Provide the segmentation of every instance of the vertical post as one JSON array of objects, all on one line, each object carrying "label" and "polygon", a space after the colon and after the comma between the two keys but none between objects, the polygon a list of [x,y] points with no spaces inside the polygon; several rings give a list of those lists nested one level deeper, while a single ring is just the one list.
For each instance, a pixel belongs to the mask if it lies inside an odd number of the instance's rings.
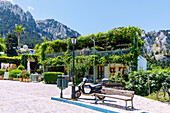
[{"label": "vertical post", "polygon": [[25,66],[25,55],[23,55],[24,59],[24,68]]},{"label": "vertical post", "polygon": [[94,64],[93,68],[94,74],[93,79],[93,83],[96,83],[96,66]]},{"label": "vertical post", "polygon": [[[138,36],[137,34],[137,39],[136,40],[137,44],[136,48],[138,51]],[[137,58],[137,63],[136,70],[137,72],[138,64],[138,59],[139,53],[136,55],[138,55]],[[140,51],[139,50],[139,52],[140,52]]]},{"label": "vertical post", "polygon": [[63,85],[62,81],[63,83],[63,78],[61,74],[61,90],[60,98],[63,98],[63,92],[62,94],[63,86],[62,85]]},{"label": "vertical post", "polygon": [[74,51],[75,45],[73,45],[73,76],[72,81],[73,79],[72,92],[72,97],[70,98],[75,99],[75,90],[74,77]]},{"label": "vertical post", "polygon": [[149,94],[150,96],[150,84],[149,75],[147,73],[148,80],[148,84]]},{"label": "vertical post", "polygon": [[[94,62],[93,65],[93,83],[96,83],[96,67]],[[94,44],[93,55],[95,55],[95,37],[93,40]],[[95,63],[95,60],[94,61]]]}]

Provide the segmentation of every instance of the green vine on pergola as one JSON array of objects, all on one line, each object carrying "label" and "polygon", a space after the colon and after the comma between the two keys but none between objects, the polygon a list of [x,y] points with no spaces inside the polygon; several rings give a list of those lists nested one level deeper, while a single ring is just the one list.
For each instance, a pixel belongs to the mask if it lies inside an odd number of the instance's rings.
[{"label": "green vine on pergola", "polygon": [[[119,48],[123,49],[128,49],[130,48],[131,57],[130,58],[131,61],[129,63],[129,59],[127,59],[125,58],[120,60],[119,56],[114,57],[115,60],[117,57],[117,62],[122,62],[123,64],[127,64],[131,63],[132,66],[132,70],[136,70],[137,68],[137,57],[139,56],[139,52],[142,48],[144,45],[144,41],[142,41],[140,37],[142,31],[137,27],[133,27],[133,26],[131,27],[124,27],[116,28],[111,30],[106,33],[100,32],[96,34],[92,34],[87,36],[82,36],[78,37],[76,46],[75,47],[76,50],[80,50],[84,47],[90,46],[88,47],[92,49],[93,49],[93,41],[89,38],[95,38],[96,47],[95,45],[96,50],[104,51],[109,50],[114,50]],[[62,40],[57,40],[50,42],[51,41],[47,41],[43,43],[40,45],[36,45],[36,54],[39,55],[40,55],[40,61],[43,62],[46,58],[46,54],[50,53],[63,52],[64,52],[69,49],[72,50],[72,45],[70,41],[66,42]],[[100,62],[112,63],[112,61],[105,61],[103,60],[109,58],[112,59],[111,56],[106,56],[102,58],[101,58]],[[126,56],[125,54],[122,58]],[[66,56],[65,59],[67,59]],[[126,61],[123,60],[125,59]]]},{"label": "green vine on pergola", "polygon": [[[21,63],[24,67],[24,61],[25,59],[25,64],[27,64],[27,60],[28,58],[32,58],[35,59],[35,62],[38,63],[38,56],[34,54],[21,54]],[[25,68],[27,68],[27,65],[25,65]]]},{"label": "green vine on pergola", "polygon": [[[133,54],[129,53],[130,54],[124,54],[120,56],[119,55],[115,55],[105,56],[101,57],[97,55],[83,56],[76,56],[75,59],[75,64],[78,63],[82,63],[83,66],[83,63],[87,63],[88,60],[89,62],[89,64],[87,64],[87,67],[93,65],[102,64],[106,64],[117,63],[125,65],[130,65],[131,61],[132,61],[131,59],[133,58]],[[72,64],[73,60],[71,55],[69,56],[70,55],[66,55],[70,57],[65,58],[67,57],[58,56],[55,58],[50,58],[46,60],[45,60],[41,63],[46,66],[55,66],[66,65],[64,66],[70,65],[67,67],[71,69],[72,68]],[[67,54],[69,54],[68,52]]]}]

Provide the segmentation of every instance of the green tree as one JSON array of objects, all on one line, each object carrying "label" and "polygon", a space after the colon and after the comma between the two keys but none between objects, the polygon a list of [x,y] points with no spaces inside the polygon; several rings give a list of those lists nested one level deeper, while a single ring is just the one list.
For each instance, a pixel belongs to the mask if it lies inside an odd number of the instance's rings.
[{"label": "green tree", "polygon": [[20,35],[23,31],[25,28],[22,28],[22,25],[17,25],[15,30],[14,31],[18,33],[18,48],[20,45]]},{"label": "green tree", "polygon": [[[5,46],[4,42],[5,38],[3,37],[1,38],[0,39],[0,52],[3,52],[5,50]],[[1,37],[1,33],[0,35]]]},{"label": "green tree", "polygon": [[[84,73],[87,72],[89,72],[90,68],[91,64],[92,66],[93,61],[93,57],[91,56],[85,56],[87,57],[82,56],[79,56],[75,57],[75,67],[74,65],[75,71],[75,80],[76,84],[80,83],[81,81],[80,77],[81,78],[84,77]],[[68,63],[68,67],[67,68],[72,71],[71,72],[73,71],[73,59],[69,57],[70,62]]]},{"label": "green tree", "polygon": [[7,38],[5,42],[7,49],[7,56],[13,57],[11,56],[17,56],[16,49],[14,48],[16,48],[18,44],[16,35],[14,34],[8,34]]}]

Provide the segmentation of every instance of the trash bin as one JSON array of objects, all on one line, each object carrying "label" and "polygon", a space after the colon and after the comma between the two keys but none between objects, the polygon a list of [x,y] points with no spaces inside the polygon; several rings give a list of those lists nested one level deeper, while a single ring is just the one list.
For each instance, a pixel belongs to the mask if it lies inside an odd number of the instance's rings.
[{"label": "trash bin", "polygon": [[31,74],[31,78],[32,82],[38,82],[38,76],[40,75],[36,74]]},{"label": "trash bin", "polygon": [[68,79],[65,78],[69,76],[65,75],[58,75],[57,83],[57,87],[59,87],[61,89],[60,98],[64,98],[61,96],[63,95],[62,90],[68,87]]},{"label": "trash bin", "polygon": [[64,88],[67,88],[68,86],[68,81],[69,80],[65,79],[58,78],[57,81],[57,87],[62,88],[60,87]]},{"label": "trash bin", "polygon": [[58,77],[57,82],[57,87],[62,87],[62,79],[59,79]]},{"label": "trash bin", "polygon": [[63,88],[67,88],[68,86],[68,80],[67,79],[63,79],[62,82],[62,86]]}]

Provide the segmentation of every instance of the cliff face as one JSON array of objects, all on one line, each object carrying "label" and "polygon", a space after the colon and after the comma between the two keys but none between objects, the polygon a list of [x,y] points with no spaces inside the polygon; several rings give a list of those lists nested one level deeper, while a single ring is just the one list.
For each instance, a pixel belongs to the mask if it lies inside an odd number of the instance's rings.
[{"label": "cliff face", "polygon": [[78,37],[81,35],[77,32],[69,28],[65,25],[54,20],[55,19],[39,20],[35,21],[32,15],[29,11],[25,12],[17,5],[14,5],[7,1],[0,1],[0,34],[5,37],[6,37],[8,33],[14,33],[14,32],[16,25],[22,25],[25,29],[23,33],[21,33],[21,43],[26,44],[31,48],[35,48],[33,47],[38,43],[42,43],[44,38],[45,36],[47,40],[51,40],[62,39],[70,37],[74,35]]},{"label": "cliff face", "polygon": [[74,36],[79,37],[80,35],[79,33],[73,30],[62,24],[58,22],[53,19],[48,19],[44,20],[36,20],[37,27],[41,32],[41,36],[42,36],[46,37],[45,36],[50,38],[50,36],[52,40],[61,39],[65,39],[74,35]]},{"label": "cliff face", "polygon": [[170,30],[161,30],[157,32],[145,32],[145,30],[142,34],[142,37],[144,41],[145,39],[145,44],[144,48],[147,53],[148,54],[152,54],[152,52],[156,53],[156,51],[163,53],[164,52],[170,49]]}]

